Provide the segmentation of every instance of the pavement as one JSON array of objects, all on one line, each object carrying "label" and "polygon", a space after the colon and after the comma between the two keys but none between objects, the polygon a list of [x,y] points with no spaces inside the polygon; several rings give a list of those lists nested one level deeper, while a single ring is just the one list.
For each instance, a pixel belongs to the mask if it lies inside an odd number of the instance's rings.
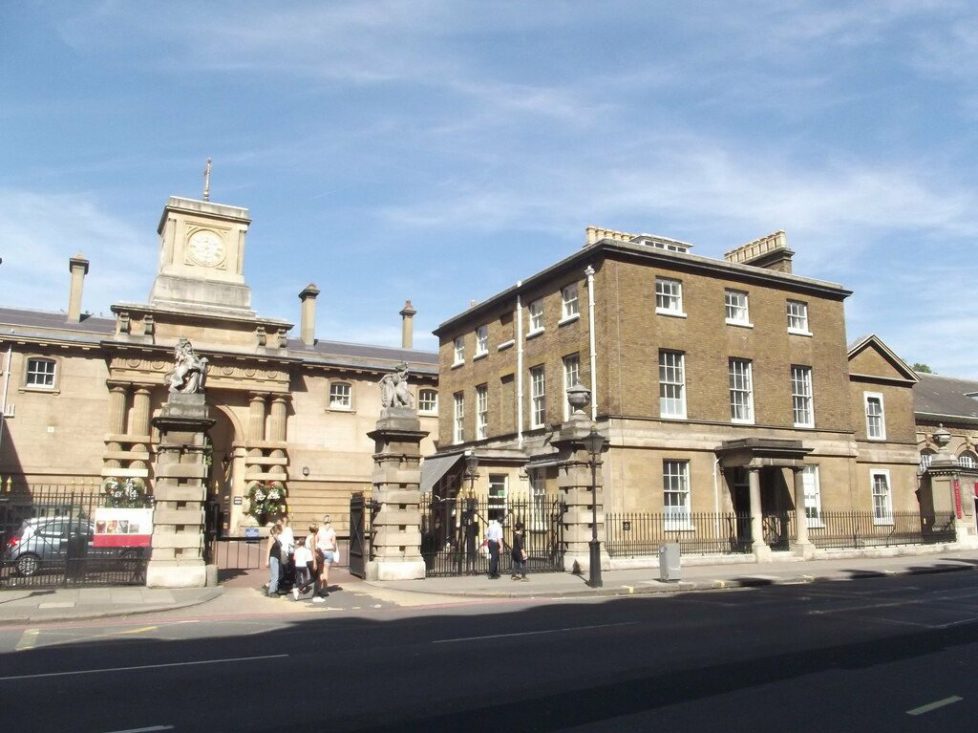
[{"label": "pavement", "polygon": [[[346,568],[335,567],[331,575],[332,588],[395,599],[412,599],[411,606],[453,598],[546,598],[667,594],[738,589],[774,585],[848,581],[858,579],[927,573],[973,571],[978,569],[978,550],[944,551],[931,554],[905,554],[880,557],[836,557],[829,559],[805,560],[785,557],[769,563],[732,562],[727,558],[716,558],[714,563],[681,565],[678,580],[661,580],[658,568],[604,570],[602,587],[589,587],[588,577],[565,573],[531,573],[527,581],[512,580],[507,574],[497,579],[473,576],[397,581],[365,581],[350,575]],[[32,588],[0,587],[0,625],[38,624],[172,611],[198,606],[234,610],[238,613],[280,613],[293,606],[308,609],[310,604],[294,604],[267,598],[259,591],[264,578],[262,571],[252,571],[216,587],[173,589],[137,587]]]}]

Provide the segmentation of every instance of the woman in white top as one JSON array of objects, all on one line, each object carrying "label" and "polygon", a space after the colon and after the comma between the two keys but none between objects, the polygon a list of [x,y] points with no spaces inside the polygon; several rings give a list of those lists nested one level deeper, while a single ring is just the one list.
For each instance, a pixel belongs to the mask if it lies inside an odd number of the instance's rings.
[{"label": "woman in white top", "polygon": [[316,535],[316,551],[319,573],[319,599],[328,596],[329,574],[329,569],[335,557],[336,546],[336,534],[331,524],[331,515],[326,515]]}]

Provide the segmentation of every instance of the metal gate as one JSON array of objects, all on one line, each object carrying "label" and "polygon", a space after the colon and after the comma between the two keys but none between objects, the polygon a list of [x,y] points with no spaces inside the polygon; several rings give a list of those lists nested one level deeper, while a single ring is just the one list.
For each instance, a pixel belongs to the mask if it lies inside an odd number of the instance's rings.
[{"label": "metal gate", "polygon": [[524,525],[528,569],[530,573],[563,571],[562,506],[558,500],[547,497],[508,498],[467,495],[442,497],[432,494],[424,494],[421,503],[422,554],[428,577],[488,574],[488,558],[481,544],[488,522],[495,518],[503,525],[504,545],[500,558],[500,573],[509,572],[512,564],[510,552],[514,527],[519,523]]},{"label": "metal gate", "polygon": [[366,576],[366,565],[370,557],[370,553],[367,528],[369,523],[368,510],[371,505],[365,498],[363,494],[358,492],[351,495],[349,518],[349,571],[352,575],[362,578]]}]

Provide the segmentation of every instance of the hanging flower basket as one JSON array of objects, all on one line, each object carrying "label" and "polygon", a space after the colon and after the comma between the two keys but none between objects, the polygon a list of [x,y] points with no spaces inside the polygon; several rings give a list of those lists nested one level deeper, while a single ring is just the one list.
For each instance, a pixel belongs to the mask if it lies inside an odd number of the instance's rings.
[{"label": "hanging flower basket", "polygon": [[152,506],[152,498],[147,494],[145,481],[141,478],[135,477],[120,478],[109,477],[103,481],[103,492],[105,496],[105,506],[115,508],[146,508]]},{"label": "hanging flower basket", "polygon": [[286,497],[287,493],[284,484],[279,481],[254,481],[249,487],[247,494],[249,505],[247,514],[253,517],[261,524],[275,520],[287,513]]}]

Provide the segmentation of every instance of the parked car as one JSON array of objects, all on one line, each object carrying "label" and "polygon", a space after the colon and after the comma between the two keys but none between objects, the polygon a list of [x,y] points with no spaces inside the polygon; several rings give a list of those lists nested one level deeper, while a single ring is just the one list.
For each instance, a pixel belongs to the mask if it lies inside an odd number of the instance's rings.
[{"label": "parked car", "polygon": [[46,567],[66,569],[68,560],[75,559],[88,562],[102,560],[135,559],[145,557],[144,548],[94,547],[92,543],[94,531],[91,521],[80,516],[56,516],[24,520],[20,527],[6,542],[2,558],[4,566],[12,567],[17,574],[23,576],[33,576]]}]

